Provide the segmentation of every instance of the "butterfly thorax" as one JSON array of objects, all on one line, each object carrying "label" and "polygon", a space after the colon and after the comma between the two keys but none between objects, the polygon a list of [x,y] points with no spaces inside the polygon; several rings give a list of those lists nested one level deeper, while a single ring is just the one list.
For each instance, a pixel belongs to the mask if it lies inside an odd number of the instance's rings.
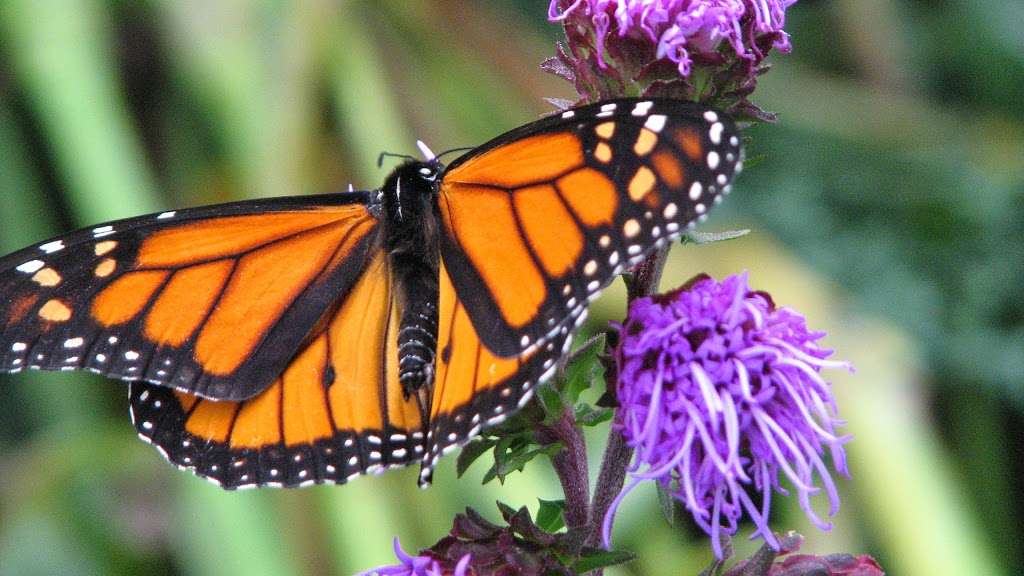
[{"label": "butterfly thorax", "polygon": [[415,394],[425,400],[434,376],[437,341],[439,288],[438,279],[439,252],[437,230],[437,218],[433,203],[438,189],[438,178],[444,168],[438,162],[409,162],[399,167],[389,176],[382,191],[384,235],[389,261],[398,291],[397,300],[401,316],[398,335],[399,378],[406,395]]}]

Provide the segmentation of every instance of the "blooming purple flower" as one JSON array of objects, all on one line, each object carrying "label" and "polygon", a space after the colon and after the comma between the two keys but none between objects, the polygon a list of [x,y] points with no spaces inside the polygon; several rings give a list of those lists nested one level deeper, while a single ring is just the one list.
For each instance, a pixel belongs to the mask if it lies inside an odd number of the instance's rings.
[{"label": "blooming purple flower", "polygon": [[737,56],[753,61],[763,60],[766,52],[758,45],[757,38],[763,35],[771,35],[771,46],[785,52],[790,50],[788,36],[783,30],[785,10],[797,0],[576,0],[560,11],[566,0],[552,0],[549,9],[549,20],[561,21],[575,14],[591,18],[596,34],[601,65],[603,65],[604,47],[609,35],[614,34],[620,37],[646,38],[657,45],[657,58],[667,58],[677,64],[680,75],[689,76],[694,54],[717,59],[714,55],[723,41],[728,43]]},{"label": "blooming purple flower", "polygon": [[[703,276],[674,293],[635,300],[620,331],[621,341],[616,351],[618,369],[616,426],[636,453],[630,472],[633,480],[614,502],[604,520],[603,538],[607,548],[614,511],[627,493],[644,480],[655,480],[686,506],[699,526],[710,535],[716,556],[722,557],[720,535],[734,533],[744,512],[770,547],[778,551],[779,543],[768,524],[772,491],[787,494],[780,480],[784,477],[796,492],[802,508],[813,523],[825,531],[832,526],[813,511],[810,497],[819,491],[817,477],[830,502],[830,516],[838,512],[838,492],[822,456],[828,448],[835,471],[848,476],[843,445],[849,439],[834,432],[839,422],[831,387],[818,373],[824,368],[852,369],[848,363],[825,360],[832,353],[816,344],[825,334],[808,330],[804,317],[790,308],[776,308],[769,295],[749,289],[746,273],[719,281]],[[747,486],[760,493],[760,504],[748,495]]]},{"label": "blooming purple flower", "polygon": [[428,556],[410,556],[402,549],[397,537],[393,540],[394,552],[400,563],[396,565],[382,566],[359,573],[357,576],[471,576],[468,566],[471,558],[468,554],[464,556],[452,567],[445,566],[435,558]]},{"label": "blooming purple flower", "polygon": [[[711,103],[731,113],[766,119],[772,117],[745,100],[756,85],[756,79],[764,70],[761,64],[773,47],[787,53],[790,49],[789,37],[783,29],[786,10],[797,0],[552,0],[549,6],[549,20],[563,23],[569,43],[556,59],[545,63],[545,68],[574,82],[579,93],[590,100],[640,93],[649,96],[668,96]],[[675,68],[671,75],[661,63]]]}]

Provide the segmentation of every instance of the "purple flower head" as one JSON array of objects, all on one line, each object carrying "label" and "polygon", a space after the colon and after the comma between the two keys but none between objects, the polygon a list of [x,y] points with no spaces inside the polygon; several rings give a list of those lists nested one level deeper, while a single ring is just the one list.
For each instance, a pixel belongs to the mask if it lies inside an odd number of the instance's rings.
[{"label": "purple flower head", "polygon": [[[633,480],[613,504],[604,520],[604,543],[608,545],[613,514],[623,496],[644,480],[654,480],[685,505],[698,525],[710,535],[716,556],[722,557],[720,536],[735,533],[740,518],[746,513],[768,545],[777,551],[780,544],[768,525],[772,491],[787,494],[789,486],[796,491],[801,507],[814,524],[827,531],[831,525],[818,517],[811,505],[811,496],[824,489],[830,504],[830,516],[838,512],[838,493],[823,457],[828,448],[835,471],[848,476],[843,445],[850,438],[837,435],[837,410],[829,383],[819,375],[823,368],[851,369],[848,363],[825,360],[832,353],[816,344],[825,334],[808,330],[804,317],[790,308],[776,308],[769,295],[749,289],[746,273],[718,281],[702,275],[677,292],[634,301],[620,333],[621,340],[616,352],[618,369],[616,426],[636,453],[630,472]],[[757,504],[747,492],[761,495]]]},{"label": "purple flower head", "polygon": [[468,554],[464,556],[453,566],[447,566],[439,560],[429,556],[410,556],[402,549],[397,537],[393,539],[394,552],[400,563],[396,565],[382,566],[359,573],[357,576],[472,576],[472,572],[467,569],[471,558]]},{"label": "purple flower head", "polygon": [[[745,100],[756,84],[756,77],[765,70],[761,65],[773,47],[787,53],[790,49],[789,37],[783,30],[786,9],[797,0],[552,0],[549,6],[549,20],[564,23],[569,48],[558,56],[561,66],[548,62],[546,68],[574,81],[581,95],[590,100],[638,93],[650,96],[672,96],[711,103],[730,111],[751,112],[752,105]],[[690,82],[699,70],[701,81]]]}]

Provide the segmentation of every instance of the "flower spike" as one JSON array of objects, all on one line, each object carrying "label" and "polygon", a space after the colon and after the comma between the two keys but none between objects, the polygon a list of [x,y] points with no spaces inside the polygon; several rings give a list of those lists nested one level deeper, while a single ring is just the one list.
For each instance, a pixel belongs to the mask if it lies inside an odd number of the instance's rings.
[{"label": "flower spike", "polygon": [[[802,509],[812,522],[825,531],[831,526],[814,512],[810,498],[823,490],[828,499],[830,516],[839,509],[838,491],[823,458],[827,448],[831,454],[833,470],[848,476],[843,445],[850,439],[835,432],[842,423],[836,416],[831,387],[819,374],[823,368],[852,369],[848,363],[826,360],[832,353],[816,344],[825,334],[808,330],[804,317],[790,308],[776,308],[768,295],[750,290],[746,273],[719,282],[705,276],[670,294],[635,300],[620,331],[621,340],[615,354],[619,376],[615,390],[620,407],[614,424],[637,453],[631,471],[633,480],[614,502],[604,520],[602,537],[607,548],[614,511],[627,493],[644,480],[654,480],[686,506],[697,524],[711,536],[716,556],[723,557],[719,534],[735,534],[741,516],[747,515],[769,547],[778,550],[779,542],[770,529],[768,515],[772,491],[785,493],[779,482],[784,479],[795,490]],[[759,504],[748,495],[747,487],[760,496]]]}]

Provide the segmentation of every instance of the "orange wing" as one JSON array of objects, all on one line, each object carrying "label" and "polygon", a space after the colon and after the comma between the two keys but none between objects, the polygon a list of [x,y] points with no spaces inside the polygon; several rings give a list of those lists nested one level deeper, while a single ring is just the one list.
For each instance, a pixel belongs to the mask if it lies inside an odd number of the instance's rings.
[{"label": "orange wing", "polygon": [[454,161],[444,176],[438,207],[444,224],[440,247],[455,287],[484,343],[501,356],[515,356],[558,334],[563,326],[579,323],[587,303],[624,268],[681,235],[684,229],[696,223],[727,191],[741,160],[740,142],[733,122],[697,104],[661,99],[622,99],[567,111],[512,131]]},{"label": "orange wing", "polygon": [[155,445],[172,462],[229,489],[266,485],[294,487],[318,483],[342,483],[357,475],[417,461],[424,455],[423,412],[416,397],[405,398],[398,380],[397,339],[399,317],[386,258],[381,250],[376,252],[360,279],[270,387],[252,399],[242,402],[213,401],[147,384],[133,383],[130,395],[133,421],[141,437]]},{"label": "orange wing", "polygon": [[443,261],[440,268],[439,330],[437,359],[426,451],[420,478],[422,483],[429,482],[432,469],[442,455],[466,443],[484,429],[498,424],[529,401],[536,387],[555,375],[558,360],[568,351],[571,341],[569,327],[563,327],[545,343],[517,357],[500,357],[487,346],[471,321],[463,300],[455,287]]},{"label": "orange wing", "polygon": [[399,316],[386,259],[379,251],[337,310],[267,390],[245,402],[213,401],[147,384],[133,383],[130,395],[133,422],[142,438],[158,447],[168,460],[224,487],[281,486],[292,487],[320,483],[342,483],[357,475],[421,461],[421,482],[428,483],[432,469],[441,455],[498,423],[529,400],[536,385],[551,377],[568,346],[568,331],[522,358],[499,358],[486,348],[475,331],[442,263],[438,359],[431,403],[422,407],[417,396],[405,397],[398,379],[397,337]]},{"label": "orange wing", "polygon": [[165,385],[210,398],[241,400],[260,392],[277,377],[332,302],[349,288],[363,267],[369,247],[376,239],[377,220],[368,212],[366,192],[237,203],[141,217],[82,230],[0,259],[0,371],[14,372],[26,367],[56,370],[86,369],[113,377]]}]

